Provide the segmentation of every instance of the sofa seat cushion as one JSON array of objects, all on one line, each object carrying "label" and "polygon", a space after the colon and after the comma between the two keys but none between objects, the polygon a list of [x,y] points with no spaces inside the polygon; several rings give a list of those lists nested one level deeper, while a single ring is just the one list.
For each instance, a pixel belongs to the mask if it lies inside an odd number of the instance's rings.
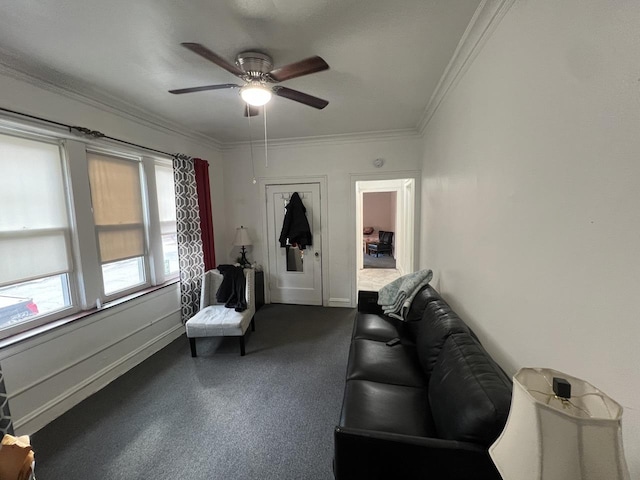
[{"label": "sofa seat cushion", "polygon": [[426,376],[429,377],[439,356],[444,344],[449,336],[456,333],[471,333],[469,328],[463,320],[442,300],[434,300],[426,306],[423,319],[419,325],[419,329],[416,341],[420,362]]},{"label": "sofa seat cushion", "polygon": [[340,426],[393,433],[426,437],[434,437],[436,433],[433,421],[428,412],[428,401],[426,389],[420,388],[386,384],[362,380],[348,380],[346,384]]},{"label": "sofa seat cushion", "polygon": [[366,380],[390,384],[426,388],[426,381],[420,366],[415,347],[401,344],[389,346],[385,343],[366,339],[355,339],[351,344],[347,373],[347,380],[352,379]]},{"label": "sofa seat cushion", "polygon": [[430,412],[433,416],[439,437],[452,440],[471,442],[487,446],[494,442],[503,429],[509,412],[512,392],[512,382],[474,337],[466,333],[459,333],[448,336],[433,369],[428,389],[430,404]]},{"label": "sofa seat cushion", "polygon": [[356,316],[353,335],[354,340],[360,338],[385,342],[394,338],[398,337],[397,321],[389,317],[371,313],[366,313],[358,312]]}]

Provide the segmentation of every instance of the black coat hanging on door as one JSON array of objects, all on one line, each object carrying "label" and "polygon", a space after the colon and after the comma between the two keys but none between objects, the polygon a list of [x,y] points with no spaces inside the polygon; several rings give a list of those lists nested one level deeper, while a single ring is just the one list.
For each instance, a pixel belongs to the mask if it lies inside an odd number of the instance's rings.
[{"label": "black coat hanging on door", "polygon": [[289,202],[286,207],[286,212],[281,233],[279,238],[280,246],[287,247],[287,238],[290,245],[298,246],[300,250],[304,250],[308,245],[312,245],[312,235],[306,215],[306,209],[298,193],[294,192],[291,197]]}]

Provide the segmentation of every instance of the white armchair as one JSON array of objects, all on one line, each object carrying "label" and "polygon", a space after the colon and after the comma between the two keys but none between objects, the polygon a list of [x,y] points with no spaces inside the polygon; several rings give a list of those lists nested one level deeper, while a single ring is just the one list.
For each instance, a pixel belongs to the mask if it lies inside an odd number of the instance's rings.
[{"label": "white armchair", "polygon": [[222,282],[223,278],[222,274],[216,269],[204,273],[202,283],[200,307],[200,311],[186,322],[186,333],[190,343],[192,358],[197,356],[195,338],[200,337],[223,336],[239,336],[240,350],[241,356],[245,356],[245,335],[249,325],[255,330],[254,316],[255,312],[255,273],[254,269],[246,268],[244,274],[246,279],[245,290],[247,309],[241,312],[236,312],[234,308],[227,308],[222,304],[216,302],[216,293]]}]

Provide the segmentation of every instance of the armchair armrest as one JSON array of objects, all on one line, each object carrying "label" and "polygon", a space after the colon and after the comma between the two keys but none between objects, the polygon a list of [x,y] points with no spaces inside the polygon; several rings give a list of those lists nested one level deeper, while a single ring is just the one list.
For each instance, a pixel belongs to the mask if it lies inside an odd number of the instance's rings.
[{"label": "armchair armrest", "polygon": [[252,316],[256,309],[255,294],[255,270],[251,268],[245,268],[243,271],[246,279],[245,290],[247,306],[247,310],[252,311]]},{"label": "armchair armrest", "polygon": [[486,449],[471,443],[366,430],[338,426],[334,432],[335,444],[334,473],[336,480],[370,480],[394,478],[432,480],[500,480],[500,476],[490,458]]}]

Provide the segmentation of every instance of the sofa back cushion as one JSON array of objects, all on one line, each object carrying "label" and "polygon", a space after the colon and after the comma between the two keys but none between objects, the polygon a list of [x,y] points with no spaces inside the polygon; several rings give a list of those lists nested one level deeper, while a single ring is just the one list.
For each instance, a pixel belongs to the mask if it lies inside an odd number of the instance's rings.
[{"label": "sofa back cushion", "polygon": [[426,376],[430,376],[437,359],[447,339],[451,334],[460,333],[471,333],[469,328],[462,319],[460,319],[447,303],[442,300],[433,300],[426,305],[422,321],[418,322],[418,329],[416,343],[419,359]]},{"label": "sofa back cushion", "polygon": [[440,296],[436,290],[428,284],[422,288],[416,295],[413,300],[405,318],[405,322],[411,322],[420,321],[423,317],[427,304],[435,300],[442,300]]},{"label": "sofa back cushion", "polygon": [[452,440],[472,442],[488,446],[494,442],[504,428],[510,407],[512,391],[512,383],[509,378],[482,347],[476,338],[466,333],[457,333],[449,336],[445,342],[432,372],[428,388],[428,395],[432,414],[439,437]]}]

